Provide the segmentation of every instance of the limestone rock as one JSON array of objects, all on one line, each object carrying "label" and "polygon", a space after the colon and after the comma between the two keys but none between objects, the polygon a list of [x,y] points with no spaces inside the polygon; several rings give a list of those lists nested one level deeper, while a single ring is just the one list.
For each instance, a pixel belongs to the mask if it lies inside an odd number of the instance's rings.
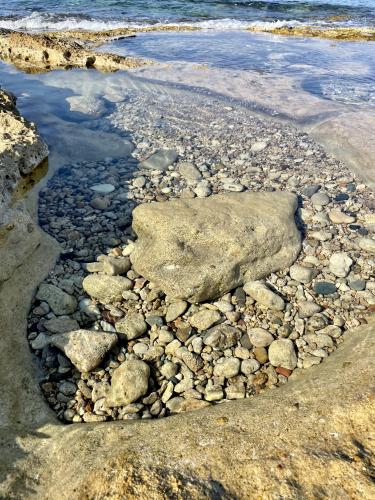
[{"label": "limestone rock", "polygon": [[194,164],[185,162],[187,163],[181,163],[178,167],[178,169],[180,173],[187,181],[194,182],[199,180],[203,177],[201,173]]},{"label": "limestone rock", "polygon": [[178,301],[169,305],[167,310],[166,317],[166,322],[170,322],[173,321],[183,314],[186,310],[188,305],[185,301]]},{"label": "limestone rock", "polygon": [[309,267],[304,266],[297,264],[295,264],[290,268],[289,273],[292,279],[300,282],[306,284],[308,283],[317,276],[318,272],[316,269]]},{"label": "limestone rock", "polygon": [[118,333],[123,334],[127,340],[132,340],[137,338],[143,335],[147,330],[147,325],[144,318],[143,314],[139,313],[130,313],[124,318],[119,321],[117,321],[115,326]]},{"label": "limestone rock", "polygon": [[270,333],[266,330],[262,328],[251,328],[247,331],[251,344],[255,347],[265,347],[269,345],[273,342],[274,339],[271,333]]},{"label": "limestone rock", "polygon": [[121,300],[123,292],[130,289],[132,286],[132,282],[127,278],[119,276],[112,276],[92,274],[86,277],[83,281],[82,285],[84,290],[92,297],[106,304]]},{"label": "limestone rock", "polygon": [[89,372],[98,366],[103,360],[108,351],[117,343],[117,335],[110,332],[104,332],[82,329],[55,335],[51,337],[51,344],[60,349],[81,372]]},{"label": "limestone rock", "polygon": [[269,288],[267,285],[259,281],[252,281],[245,284],[243,288],[246,293],[255,300],[266,307],[275,310],[283,310],[285,307],[285,303],[283,299]]},{"label": "limestone rock", "polygon": [[338,277],[346,277],[349,273],[352,263],[353,265],[353,260],[345,252],[339,252],[334,254],[330,257],[329,268],[334,275]]},{"label": "limestone rock", "polygon": [[219,312],[215,310],[203,309],[192,315],[189,319],[190,324],[195,328],[196,328],[200,331],[206,330],[216,323],[222,318]]},{"label": "limestone rock", "polygon": [[38,300],[47,302],[51,308],[53,312],[57,315],[71,314],[75,311],[77,307],[77,303],[76,299],[65,292],[56,286],[51,284],[46,284],[44,283],[40,285],[36,297]]},{"label": "limestone rock", "polygon": [[214,368],[214,375],[220,377],[231,378],[239,374],[240,367],[241,363],[239,359],[234,357],[230,358],[221,357],[217,362]]},{"label": "limestone rock", "polygon": [[183,199],[166,202],[139,205],[133,212],[133,228],[138,236],[135,248],[130,257],[134,268],[138,273],[154,283],[172,299],[183,299],[196,302],[215,298],[248,281],[262,278],[272,272],[292,264],[300,251],[300,235],[295,224],[294,215],[297,205],[296,195],[287,192],[259,193],[229,193],[222,195],[214,195],[206,199]]},{"label": "limestone rock", "polygon": [[230,348],[237,344],[238,340],[241,338],[242,332],[238,329],[229,325],[221,324],[208,329],[203,338],[203,343],[207,345],[216,349],[223,350]]},{"label": "limestone rock", "polygon": [[138,360],[128,360],[123,363],[117,368],[113,372],[111,385],[108,396],[106,399],[107,406],[111,407],[115,407],[127,405],[139,399],[140,397],[145,395],[148,389],[148,384],[150,373],[150,368],[145,362]]},{"label": "limestone rock", "polygon": [[374,253],[375,255],[375,240],[371,238],[367,237],[362,237],[357,240],[358,246],[363,250],[369,253]]},{"label": "limestone rock", "polygon": [[270,345],[268,353],[270,362],[273,366],[278,367],[286,368],[292,370],[297,366],[297,357],[295,352],[294,345],[292,341],[288,339],[277,339]]}]

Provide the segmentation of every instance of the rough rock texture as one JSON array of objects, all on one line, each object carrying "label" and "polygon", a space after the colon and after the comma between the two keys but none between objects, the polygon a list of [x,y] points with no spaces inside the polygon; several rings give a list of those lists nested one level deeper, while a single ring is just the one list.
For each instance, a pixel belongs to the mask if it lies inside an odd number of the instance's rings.
[{"label": "rough rock texture", "polygon": [[82,41],[78,41],[67,34],[66,36],[56,37],[51,34],[33,34],[18,32],[10,30],[0,29],[0,58],[5,61],[13,64],[20,69],[30,69],[41,72],[61,68],[81,67],[94,68],[106,71],[112,71],[137,67],[150,63],[136,59],[131,57],[127,57],[111,54],[100,53],[90,49],[89,46]]},{"label": "rough rock texture", "polygon": [[217,297],[247,281],[261,278],[273,271],[291,265],[300,251],[300,235],[295,224],[294,215],[297,205],[295,194],[283,192],[273,193],[233,193],[222,195],[214,195],[207,199],[174,200],[164,203],[142,204],[133,210],[133,227],[138,237],[131,259],[133,266],[138,273],[155,283],[171,298],[186,299],[193,303]]},{"label": "rough rock texture", "polygon": [[146,394],[148,387],[148,381],[150,374],[150,368],[145,362],[138,360],[130,360],[125,362],[116,369],[113,374],[111,386],[108,396],[106,399],[106,404],[110,406],[121,406],[130,404]]},{"label": "rough rock texture", "polygon": [[118,339],[116,333],[85,330],[81,330],[72,331],[52,336],[51,340],[51,344],[61,349],[76,367],[82,372],[89,372],[98,366],[103,360],[108,351],[116,344]]},{"label": "rough rock texture", "polygon": [[17,110],[15,97],[4,90],[0,90],[0,263],[0,283],[6,280],[11,276],[14,269],[29,256],[41,242],[41,232],[30,216],[23,200],[19,198],[19,194],[26,189],[28,176],[41,164],[48,154],[47,147],[38,134],[35,125],[22,118]]}]

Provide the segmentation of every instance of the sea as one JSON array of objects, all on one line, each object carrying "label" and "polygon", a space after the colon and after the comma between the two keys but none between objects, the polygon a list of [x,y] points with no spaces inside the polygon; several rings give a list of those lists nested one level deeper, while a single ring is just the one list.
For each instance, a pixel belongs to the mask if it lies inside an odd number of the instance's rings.
[{"label": "sea", "polygon": [[294,24],[324,25],[328,23],[340,26],[375,26],[375,0],[89,0],[1,0],[0,11],[0,28],[34,31],[77,29],[101,30],[128,26],[163,25],[169,24],[196,25],[202,28],[221,30],[237,30],[249,26],[279,26]]}]

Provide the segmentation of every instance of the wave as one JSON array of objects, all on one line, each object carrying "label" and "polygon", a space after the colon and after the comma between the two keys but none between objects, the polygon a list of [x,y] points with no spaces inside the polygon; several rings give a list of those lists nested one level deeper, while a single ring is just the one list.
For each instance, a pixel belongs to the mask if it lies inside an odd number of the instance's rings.
[{"label": "wave", "polygon": [[261,21],[244,21],[233,19],[216,19],[200,21],[184,21],[169,23],[164,23],[144,22],[143,24],[131,22],[109,20],[89,19],[86,17],[70,15],[55,15],[36,13],[35,12],[28,16],[15,19],[4,18],[0,18],[0,28],[33,32],[50,31],[79,30],[83,30],[98,31],[129,27],[136,28],[143,28],[149,26],[167,26],[172,25],[197,27],[202,29],[223,31],[240,30],[250,27],[256,27],[268,29],[287,26],[294,26],[301,23],[297,21],[281,21],[277,20],[269,22]]}]

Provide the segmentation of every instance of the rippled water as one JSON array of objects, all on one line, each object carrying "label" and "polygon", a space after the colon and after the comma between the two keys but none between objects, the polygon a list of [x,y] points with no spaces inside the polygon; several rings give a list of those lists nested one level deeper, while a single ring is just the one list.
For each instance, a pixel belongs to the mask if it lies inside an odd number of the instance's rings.
[{"label": "rippled water", "polygon": [[241,32],[198,32],[196,33],[150,33],[116,41],[106,46],[104,50],[126,55],[140,56],[161,61],[174,61],[206,64],[212,67],[236,70],[255,70],[275,75],[284,75],[300,78],[304,89],[329,99],[355,104],[361,103],[375,105],[375,44],[367,43],[349,42],[333,44],[326,40],[278,37],[270,35]]},{"label": "rippled water", "polygon": [[99,29],[122,26],[132,23],[139,24],[197,22],[207,27],[225,28],[238,27],[254,23],[293,21],[309,23],[329,21],[366,25],[375,23],[375,4],[373,0],[204,0],[90,0],[45,0],[41,3],[30,0],[2,0],[0,10],[0,27],[19,29],[61,29],[76,28]]}]

